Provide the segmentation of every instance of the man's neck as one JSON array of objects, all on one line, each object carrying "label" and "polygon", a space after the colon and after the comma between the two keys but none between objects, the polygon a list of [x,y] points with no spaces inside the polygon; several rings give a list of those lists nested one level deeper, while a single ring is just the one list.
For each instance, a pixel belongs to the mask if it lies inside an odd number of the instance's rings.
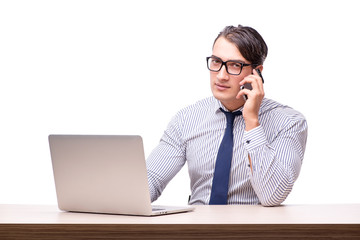
[{"label": "man's neck", "polygon": [[233,101],[229,102],[223,101],[220,100],[221,104],[229,111],[232,112],[237,110],[243,106],[244,106],[245,102],[245,100],[243,99],[238,100],[240,101]]}]

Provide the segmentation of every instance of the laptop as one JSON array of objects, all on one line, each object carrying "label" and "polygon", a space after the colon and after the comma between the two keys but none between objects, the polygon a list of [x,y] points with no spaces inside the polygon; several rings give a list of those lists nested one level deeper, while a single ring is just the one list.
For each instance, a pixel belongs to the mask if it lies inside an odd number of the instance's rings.
[{"label": "laptop", "polygon": [[64,211],[115,214],[136,215],[151,216],[191,211],[195,208],[189,206],[175,207],[177,206],[152,206],[151,204],[144,153],[143,142],[141,136],[131,135],[49,135],[49,143],[55,183],[58,205],[59,209]]}]

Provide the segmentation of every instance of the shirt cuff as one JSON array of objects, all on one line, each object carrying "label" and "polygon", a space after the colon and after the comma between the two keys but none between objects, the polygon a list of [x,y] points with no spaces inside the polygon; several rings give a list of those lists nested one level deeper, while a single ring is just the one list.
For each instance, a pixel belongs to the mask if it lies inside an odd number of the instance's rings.
[{"label": "shirt cuff", "polygon": [[267,141],[263,127],[261,125],[249,131],[246,131],[244,132],[243,141],[245,148],[248,152],[250,152],[258,147],[267,143]]}]

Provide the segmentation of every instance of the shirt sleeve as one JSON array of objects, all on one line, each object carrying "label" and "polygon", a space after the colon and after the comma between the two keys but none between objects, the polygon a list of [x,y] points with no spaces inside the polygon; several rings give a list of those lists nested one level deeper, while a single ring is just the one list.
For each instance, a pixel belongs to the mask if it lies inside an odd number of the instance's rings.
[{"label": "shirt sleeve", "polygon": [[170,122],[161,139],[157,147],[153,150],[149,156],[146,161],[149,186],[151,198],[151,202],[155,201],[159,197],[166,186],[170,181],[181,169],[185,163],[185,153],[186,153],[184,140],[183,142],[182,137],[181,130],[180,126],[179,119],[181,119],[178,113]]},{"label": "shirt sleeve", "polygon": [[252,172],[249,166],[250,180],[254,190],[262,205],[267,206],[275,206],[280,204],[286,199],[299,175],[305,150],[307,135],[307,124],[305,118],[288,121],[282,128],[271,142],[267,139],[264,129],[261,125],[253,130],[244,132],[244,144],[252,163]]}]

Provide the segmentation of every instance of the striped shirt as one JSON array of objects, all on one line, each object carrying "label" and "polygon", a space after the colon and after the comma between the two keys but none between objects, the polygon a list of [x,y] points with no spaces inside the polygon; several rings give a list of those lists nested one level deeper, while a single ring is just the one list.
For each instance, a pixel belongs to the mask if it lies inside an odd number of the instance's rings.
[{"label": "striped shirt", "polygon": [[[287,106],[282,105],[272,100],[264,98],[262,102],[259,113],[260,126],[249,131],[245,131],[245,123],[242,116],[236,116],[234,123],[234,141],[233,156],[230,175],[228,197],[228,204],[261,204],[265,206],[273,206],[281,204],[290,192],[299,174],[304,154],[307,136],[307,123],[302,114]],[[213,97],[209,97],[200,101],[181,110],[173,117],[163,135],[158,146],[152,151],[147,160],[147,170],[151,197],[151,201],[155,201],[161,194],[168,182],[179,172],[187,161],[191,187],[191,196],[189,204],[209,204],[212,182],[217,154],[226,126],[226,115],[220,111],[220,107],[227,111],[220,101]],[[252,163],[252,171],[249,162],[249,155]]]}]

